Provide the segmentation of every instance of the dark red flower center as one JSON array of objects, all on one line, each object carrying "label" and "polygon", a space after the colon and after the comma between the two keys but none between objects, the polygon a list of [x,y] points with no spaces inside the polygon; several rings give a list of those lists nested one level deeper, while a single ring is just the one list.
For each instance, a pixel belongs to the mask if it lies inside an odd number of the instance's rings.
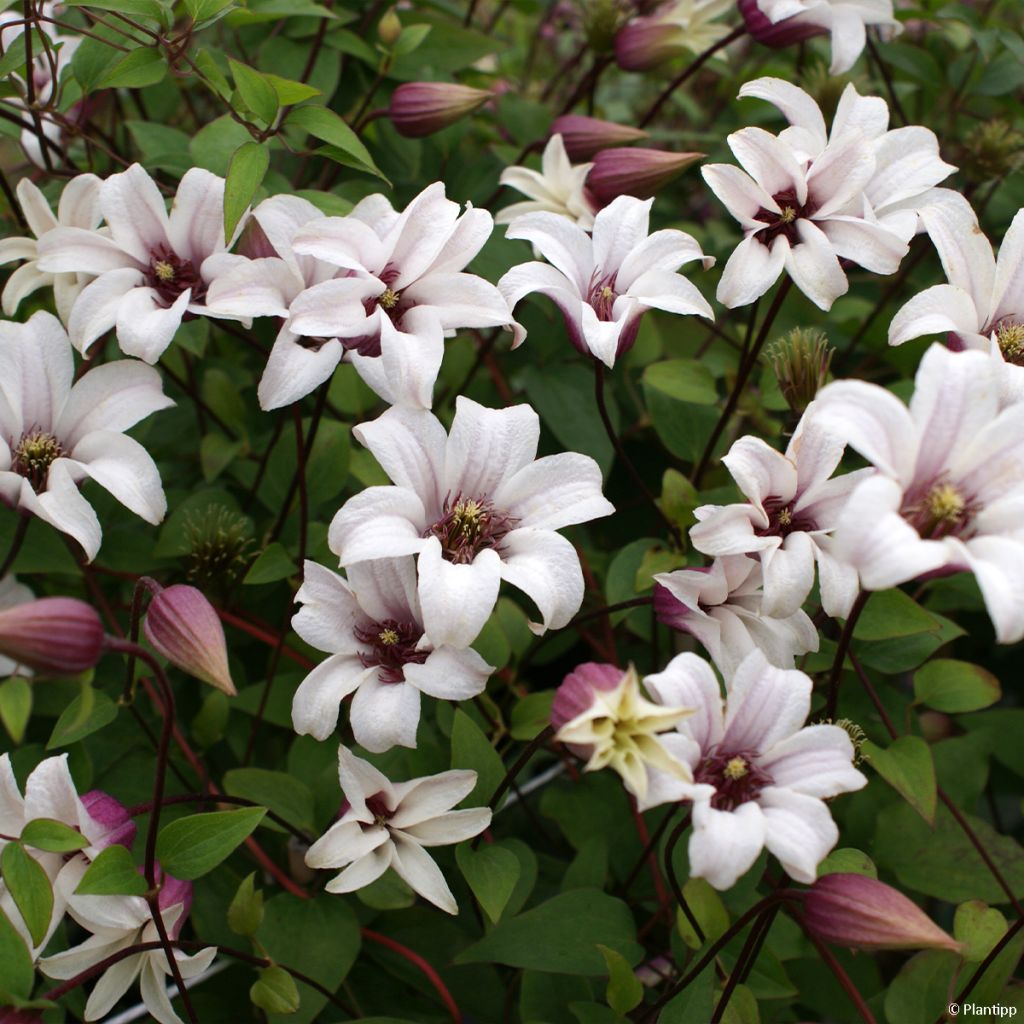
[{"label": "dark red flower center", "polygon": [[599,276],[599,272],[595,270],[590,283],[587,300],[596,313],[598,321],[612,321],[614,304],[618,294],[615,289],[617,272],[609,275]]},{"label": "dark red flower center", "polygon": [[184,291],[191,290],[190,302],[200,302],[205,295],[206,287],[198,271],[190,260],[183,259],[167,247],[161,246],[151,251],[149,268],[146,278],[146,283],[157,292],[166,307],[171,306]]},{"label": "dark red flower center", "polygon": [[501,542],[515,527],[518,519],[496,508],[488,497],[470,498],[458,494],[453,499],[450,495],[445,498],[441,517],[424,532],[425,537],[436,536],[441,544],[443,556],[449,561],[459,564],[471,563],[479,552],[487,548],[500,550]]},{"label": "dark red flower center", "polygon": [[404,666],[410,663],[424,664],[430,652],[425,650],[417,650],[417,645],[422,637],[422,630],[416,624],[389,619],[382,622],[372,622],[365,626],[353,628],[354,635],[367,649],[360,653],[359,657],[365,668],[378,667],[378,679],[383,683],[399,683],[404,681]]},{"label": "dark red flower center", "polygon": [[64,454],[61,442],[52,434],[36,427],[25,432],[13,447],[11,470],[27,479],[35,491],[39,492],[45,486],[50,465]]},{"label": "dark red flower center", "polygon": [[765,787],[772,784],[772,778],[755,763],[756,753],[748,751],[721,751],[713,749],[694,773],[695,782],[713,786],[716,792],[711,800],[712,807],[718,810],[731,811],[742,804],[755,799]]},{"label": "dark red flower center", "polygon": [[932,483],[927,490],[922,489],[906,498],[900,513],[917,531],[922,538],[936,540],[951,536],[963,538],[970,530],[978,510],[976,500],[947,479],[941,478]]},{"label": "dark red flower center", "polygon": [[765,245],[770,246],[777,237],[784,235],[793,246],[800,241],[797,229],[797,221],[813,216],[817,206],[809,199],[804,203],[800,203],[794,190],[790,189],[776,194],[772,197],[780,211],[771,210],[761,207],[753,218],[769,226],[765,229],[760,231],[757,236]]},{"label": "dark red flower center", "polygon": [[770,496],[763,501],[763,507],[769,521],[767,527],[755,529],[755,534],[759,536],[776,536],[784,538],[793,532],[803,532],[812,531],[817,528],[812,518],[805,513],[794,511],[795,499],[786,500],[776,496]]},{"label": "dark red flower center", "polygon": [[365,799],[366,807],[374,817],[373,826],[385,825],[388,820],[393,817],[394,811],[388,807],[386,796],[384,792],[379,792]]}]

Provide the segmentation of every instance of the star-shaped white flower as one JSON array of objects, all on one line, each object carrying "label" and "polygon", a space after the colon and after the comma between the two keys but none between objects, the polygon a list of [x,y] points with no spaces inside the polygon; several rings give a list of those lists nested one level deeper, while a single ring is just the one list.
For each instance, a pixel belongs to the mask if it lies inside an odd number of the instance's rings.
[{"label": "star-shaped white flower", "polygon": [[332,655],[307,676],[293,695],[292,718],[296,731],[324,741],[334,731],[342,699],[354,693],[349,719],[357,743],[373,752],[383,752],[396,745],[415,747],[422,694],[445,700],[466,700],[482,692],[493,669],[471,648],[435,647],[424,639],[414,558],[406,557],[359,563],[348,568],[347,579],[307,560],[302,585],[295,598],[304,605],[291,622],[296,632],[311,645]]},{"label": "star-shaped white flower", "polygon": [[867,779],[853,767],[854,748],[846,731],[831,724],[804,726],[810,707],[812,682],[803,672],[772,667],[759,650],[753,650],[727,678],[727,699],[723,702],[719,683],[709,664],[694,654],[678,654],[663,672],[644,680],[651,695],[664,705],[692,707],[696,712],[676,726],[678,736],[669,749],[690,768],[695,782],[686,798],[693,800],[693,831],[688,848],[691,876],[704,878],[718,890],[730,889],[753,864],[765,846],[795,881],[814,882],[817,867],[835,845],[839,835],[825,800],[866,786]]},{"label": "star-shaped white flower", "polygon": [[306,853],[306,864],[315,869],[344,869],[325,885],[328,893],[354,892],[372,883],[390,867],[418,894],[444,911],[455,915],[459,909],[443,875],[424,847],[456,844],[477,835],[491,824],[490,808],[452,809],[474,789],[478,774],[471,770],[454,770],[393,785],[381,772],[343,747],[339,747],[339,776],[347,807],[341,817]]},{"label": "star-shaped white flower", "polygon": [[511,308],[526,295],[537,292],[550,296],[562,312],[573,345],[585,354],[591,354],[609,366],[634,343],[643,313],[652,308],[684,315],[695,314],[714,319],[711,307],[692,283],[676,272],[683,264],[699,259],[707,270],[715,260],[704,255],[695,239],[680,230],[660,230],[649,235],[649,216],[653,201],[622,195],[596,215],[592,237],[581,228],[550,212],[527,214],[517,218],[507,231],[508,238],[528,240],[550,263],[531,262],[511,268],[498,283]]},{"label": "star-shaped white flower", "polygon": [[123,432],[152,413],[175,404],[163,392],[158,372],[135,360],[119,360],[91,368],[75,382],[72,348],[60,322],[49,313],[37,312],[26,324],[0,323],[0,500],[33,514],[79,541],[90,561],[98,552],[103,532],[94,510],[79,490],[79,484],[89,477],[147,522],[158,524],[166,513],[166,501],[156,465],[146,449]]},{"label": "star-shaped white flower", "polygon": [[535,459],[540,431],[539,417],[527,404],[490,410],[460,395],[449,435],[433,413],[396,407],[353,430],[395,484],[370,487],[348,500],[331,523],[328,542],[344,568],[371,559],[418,554],[418,592],[425,635],[432,645],[465,648],[476,638],[496,604],[501,579],[525,592],[540,610],[541,622],[530,625],[536,633],[566,625],[582,604],[583,578],[575,548],[555,530],[611,514],[615,509],[601,494],[601,471],[591,457],[567,452]]}]

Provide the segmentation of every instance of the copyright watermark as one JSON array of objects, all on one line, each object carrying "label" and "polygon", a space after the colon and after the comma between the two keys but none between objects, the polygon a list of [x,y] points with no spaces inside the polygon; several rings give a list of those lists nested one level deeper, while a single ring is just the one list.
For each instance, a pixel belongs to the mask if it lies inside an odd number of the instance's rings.
[{"label": "copyright watermark", "polygon": [[1010,1019],[1016,1016],[1017,1007],[993,1004],[957,1003],[952,1001],[947,1008],[947,1012],[950,1018],[963,1017],[1001,1018]]}]

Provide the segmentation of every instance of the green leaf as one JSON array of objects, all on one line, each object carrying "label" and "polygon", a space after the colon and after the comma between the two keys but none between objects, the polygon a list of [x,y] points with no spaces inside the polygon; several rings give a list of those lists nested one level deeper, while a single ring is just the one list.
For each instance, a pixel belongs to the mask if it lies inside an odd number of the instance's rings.
[{"label": "green leaf", "polygon": [[121,845],[115,844],[103,849],[89,866],[75,891],[80,895],[144,895],[148,888],[145,878],[138,870],[128,850]]},{"label": "green leaf", "polygon": [[20,838],[25,845],[48,852],[65,853],[82,849],[89,845],[89,840],[76,829],[54,819],[40,818],[28,822],[23,829]]},{"label": "green leaf", "polygon": [[387,910],[402,909],[413,906],[416,902],[417,896],[409,886],[397,874],[393,869],[388,869],[380,878],[358,890],[356,895],[361,903],[375,910]]},{"label": "green leaf", "polygon": [[474,851],[468,843],[462,843],[456,849],[456,860],[462,873],[479,903],[493,923],[498,922],[514,890],[520,876],[520,863],[515,854],[496,843],[486,844]]},{"label": "green leaf", "polygon": [[264,915],[263,896],[262,891],[255,888],[255,871],[245,878],[239,886],[228,908],[227,915],[228,924],[232,931],[242,936],[254,936],[262,923]]},{"label": "green leaf", "polygon": [[607,965],[597,945],[603,945],[621,954],[629,965],[637,964],[644,952],[635,940],[635,926],[631,912],[625,903],[596,889],[575,889],[558,895],[523,914],[502,920],[485,937],[456,956],[455,963],[495,963],[552,973],[599,977],[607,974]]},{"label": "green leaf", "polygon": [[976,963],[982,961],[1005,934],[1008,929],[1006,919],[997,909],[989,907],[982,900],[972,900],[961,904],[957,907],[954,919],[954,936],[958,942],[963,943],[962,955],[967,962]]},{"label": "green leaf", "polygon": [[288,577],[298,571],[297,567],[288,554],[283,545],[275,541],[270,544],[253,563],[242,582],[246,585],[257,585],[275,582]]},{"label": "green leaf", "polygon": [[198,25],[210,19],[234,6],[235,0],[183,0],[183,6],[194,22]]},{"label": "green leaf", "polygon": [[884,1004],[885,1014],[890,1024],[930,1024],[943,1016],[943,1011],[948,1004],[955,971],[961,962],[955,953],[938,950],[927,950],[917,954],[905,963],[885,994]]},{"label": "green leaf", "polygon": [[509,716],[509,735],[514,739],[522,741],[530,741],[549,724],[551,709],[556,691],[547,690],[527,694],[514,705]]},{"label": "green leaf", "polygon": [[914,674],[914,692],[917,701],[939,711],[950,713],[968,712],[983,709],[997,702],[1002,696],[999,680],[991,673],[977,665],[953,659],[933,659]]},{"label": "green leaf", "polygon": [[725,933],[730,923],[730,916],[718,892],[704,880],[699,878],[689,878],[683,887],[683,894],[704,935],[704,943],[698,936],[687,916],[681,909],[677,911],[676,918],[677,928],[686,945],[695,950],[701,948],[706,942],[715,940]]},{"label": "green leaf", "polygon": [[41,864],[27,853],[20,842],[8,842],[0,855],[0,868],[4,882],[28,929],[34,945],[39,946],[45,937],[53,910],[53,894],[49,879]]},{"label": "green leaf", "polygon": [[32,691],[29,683],[23,676],[12,676],[0,685],[0,719],[14,743],[19,744],[23,739],[32,708]]},{"label": "green leaf", "polygon": [[300,1008],[300,996],[294,980],[288,972],[275,964],[260,971],[259,979],[250,987],[250,998],[253,1004],[269,1013],[284,1014],[293,1014]]},{"label": "green leaf", "polygon": [[222,100],[226,101],[230,100],[231,88],[230,83],[218,64],[208,50],[202,49],[196,53],[194,60],[196,67],[208,84],[219,95]]},{"label": "green leaf", "polygon": [[[239,768],[227,771],[223,781],[225,792],[233,796],[242,797],[268,808],[296,827],[311,832],[315,831],[313,793],[307,784],[285,772],[256,768]],[[280,826],[270,820],[264,823],[269,829],[282,830]]]},{"label": "green leaf", "polygon": [[935,770],[931,749],[923,739],[913,736],[901,736],[884,750],[868,740],[863,741],[861,752],[866,761],[930,824],[934,821],[937,796]]},{"label": "green leaf", "polygon": [[320,94],[320,90],[308,84],[281,77],[270,73],[265,73],[264,77],[269,82],[276,92],[281,106],[290,106],[312,98]]},{"label": "green leaf", "polygon": [[167,66],[160,49],[140,48],[129,53],[119,60],[102,75],[97,84],[97,88],[140,88],[156,84],[163,80],[167,71]]},{"label": "green leaf", "polygon": [[34,976],[32,956],[24,940],[12,924],[4,911],[0,907],[0,1001],[8,1003],[29,998],[32,991]]},{"label": "green leaf", "polygon": [[397,57],[408,55],[421,46],[432,29],[432,25],[418,24],[403,27],[397,41],[392,49],[392,53]]},{"label": "green leaf", "polygon": [[606,993],[608,1005],[619,1014],[624,1016],[640,1004],[643,998],[643,986],[636,977],[630,965],[621,954],[599,943],[596,948],[601,952],[607,966],[609,978]]},{"label": "green leaf", "polygon": [[114,721],[117,716],[117,706],[104,692],[94,690],[89,683],[84,683],[78,696],[66,708],[60,716],[46,745],[46,749],[50,750],[72,744],[92,734]]},{"label": "green leaf", "polygon": [[832,851],[819,866],[817,873],[818,877],[834,873],[852,873],[875,879],[878,877],[877,869],[871,858],[861,851],[853,848],[841,848]]},{"label": "green leaf", "polygon": [[218,477],[244,448],[242,441],[231,440],[219,432],[212,432],[203,437],[200,446],[200,464],[204,479],[208,484]]},{"label": "green leaf", "polygon": [[266,813],[263,807],[191,815],[173,822],[161,829],[157,841],[157,858],[166,872],[179,879],[190,881],[207,873],[228,857],[257,827]]},{"label": "green leaf", "polygon": [[267,124],[271,124],[276,117],[279,107],[277,92],[265,76],[258,71],[229,57],[228,62],[235,85],[246,108]]},{"label": "green leaf", "polygon": [[157,0],[67,0],[67,6],[76,7],[88,7],[125,14],[130,16],[148,18],[162,23],[167,8]]},{"label": "green leaf", "polygon": [[339,162],[354,166],[387,180],[377,167],[371,155],[357,135],[337,113],[325,107],[307,105],[291,109],[287,119],[287,125],[297,127],[320,141],[327,143],[326,155]]},{"label": "green leaf", "polygon": [[937,631],[941,626],[934,617],[899,589],[874,592],[864,608],[856,624],[853,635],[855,639],[869,641],[909,636],[921,633]]},{"label": "green leaf", "polygon": [[477,784],[466,799],[467,805],[472,806],[486,804],[505,775],[504,764],[486,736],[467,713],[460,709],[455,711],[451,739],[451,768],[474,769],[478,774]]},{"label": "green leaf", "polygon": [[249,141],[240,146],[233,154],[230,161],[225,185],[223,206],[224,210],[224,227],[225,243],[229,243],[239,222],[263,181],[269,166],[270,153],[268,144]]},{"label": "green leaf", "polygon": [[693,404],[710,405],[717,403],[718,396],[713,375],[707,366],[694,360],[674,359],[651,364],[645,369],[642,378],[644,388],[652,388],[675,400]]}]

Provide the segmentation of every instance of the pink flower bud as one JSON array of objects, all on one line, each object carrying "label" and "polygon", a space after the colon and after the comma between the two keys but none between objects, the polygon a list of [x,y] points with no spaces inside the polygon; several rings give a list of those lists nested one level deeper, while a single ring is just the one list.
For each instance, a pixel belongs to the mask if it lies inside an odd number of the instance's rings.
[{"label": "pink flower bud", "polygon": [[935,948],[959,952],[961,945],[931,921],[916,904],[893,888],[875,879],[852,873],[835,873],[820,877],[803,896],[804,921],[809,931],[819,939],[837,945],[862,949],[904,949]]},{"label": "pink flower bud", "polygon": [[803,21],[797,17],[788,18],[773,24],[761,10],[758,0],[739,0],[738,7],[749,33],[757,42],[770,48],[784,48],[816,36],[829,33],[826,28]]},{"label": "pink flower bud", "polygon": [[441,82],[413,82],[399,85],[392,94],[388,115],[399,134],[412,138],[428,136],[453,124],[479,107],[493,97],[493,93],[455,83]]},{"label": "pink flower bud", "polygon": [[679,35],[678,27],[655,16],[634,18],[618,31],[614,42],[615,58],[620,68],[629,71],[643,71],[651,69],[678,55],[687,52],[687,48],[678,43]]},{"label": "pink flower bud", "polygon": [[557,730],[570,721],[589,709],[593,705],[596,693],[614,690],[622,681],[624,674],[622,669],[610,664],[588,662],[578,666],[566,676],[556,692],[550,715],[551,724]]},{"label": "pink flower bud", "polygon": [[594,156],[593,166],[586,180],[586,188],[602,207],[625,193],[642,199],[652,197],[663,186],[688,166],[701,158],[704,153],[674,153],[643,148],[620,149],[605,149]]},{"label": "pink flower bud", "polygon": [[81,796],[81,801],[90,817],[106,831],[93,845],[99,850],[115,844],[130,848],[135,839],[137,828],[126,807],[113,797],[100,790],[93,790]]},{"label": "pink flower bud", "polygon": [[179,584],[161,590],[151,599],[144,626],[145,637],[156,651],[178,668],[231,696],[236,692],[229,670],[226,643],[222,625],[216,611],[203,594],[195,587]]},{"label": "pink flower bud", "polygon": [[158,870],[157,878],[160,884],[160,889],[158,897],[158,904],[161,911],[165,911],[177,905],[182,905],[182,910],[169,933],[171,938],[177,939],[189,915],[192,902],[193,887],[191,882],[183,881],[166,874]]},{"label": "pink flower bud", "polygon": [[680,601],[665,587],[659,583],[655,583],[653,594],[653,604],[654,612],[658,622],[676,631],[689,632],[688,619],[691,613],[687,606]]},{"label": "pink flower bud", "polygon": [[581,115],[570,114],[561,116],[554,121],[548,135],[561,134],[569,159],[574,162],[586,162],[596,153],[602,149],[628,144],[648,137],[648,133],[640,129]]},{"label": "pink flower bud", "polygon": [[48,597],[27,602],[0,611],[0,653],[14,661],[45,675],[67,676],[76,675],[95,666],[101,654],[104,638],[104,630],[98,614],[91,606],[79,600],[65,597]]}]

